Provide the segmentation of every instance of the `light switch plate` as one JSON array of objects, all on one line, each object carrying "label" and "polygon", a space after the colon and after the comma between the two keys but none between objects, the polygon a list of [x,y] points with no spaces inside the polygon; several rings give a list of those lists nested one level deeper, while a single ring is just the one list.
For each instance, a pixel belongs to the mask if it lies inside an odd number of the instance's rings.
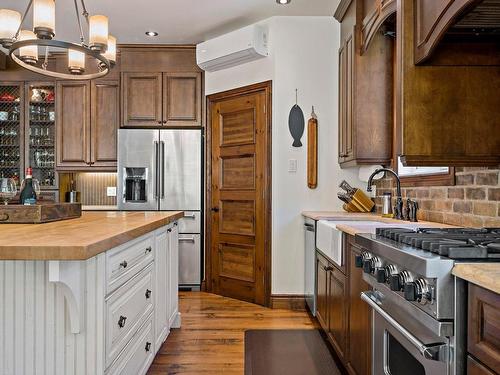
[{"label": "light switch plate", "polygon": [[110,197],[116,197],[116,187],[107,187],[107,196]]},{"label": "light switch plate", "polygon": [[296,173],[297,171],[297,160],[295,159],[289,159],[288,164],[289,162],[288,168],[288,172],[292,173]]}]

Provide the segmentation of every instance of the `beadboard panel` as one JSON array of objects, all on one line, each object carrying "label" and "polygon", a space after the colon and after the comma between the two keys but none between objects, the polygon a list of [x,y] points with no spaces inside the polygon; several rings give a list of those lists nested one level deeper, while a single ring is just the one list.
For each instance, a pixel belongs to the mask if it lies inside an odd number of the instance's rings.
[{"label": "beadboard panel", "polygon": [[102,254],[81,263],[83,282],[86,287],[83,304],[87,309],[83,314],[83,324],[81,332],[77,334],[71,334],[68,312],[64,296],[60,286],[48,281],[48,261],[0,261],[0,301],[6,302],[0,306],[0,374],[5,375],[31,374],[42,375],[98,375],[104,373],[104,295],[105,255]]}]

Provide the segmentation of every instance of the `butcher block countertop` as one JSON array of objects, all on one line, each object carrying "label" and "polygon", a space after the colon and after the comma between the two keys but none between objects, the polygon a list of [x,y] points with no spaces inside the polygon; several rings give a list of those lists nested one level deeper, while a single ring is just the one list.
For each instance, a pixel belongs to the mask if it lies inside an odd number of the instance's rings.
[{"label": "butcher block countertop", "polygon": [[184,212],[82,212],[81,218],[42,224],[0,224],[0,260],[85,260],[143,235],[168,224],[184,216]]},{"label": "butcher block countertop", "polygon": [[458,277],[472,283],[496,293],[500,295],[500,263],[469,263],[471,264],[463,263],[454,265],[453,274]]}]

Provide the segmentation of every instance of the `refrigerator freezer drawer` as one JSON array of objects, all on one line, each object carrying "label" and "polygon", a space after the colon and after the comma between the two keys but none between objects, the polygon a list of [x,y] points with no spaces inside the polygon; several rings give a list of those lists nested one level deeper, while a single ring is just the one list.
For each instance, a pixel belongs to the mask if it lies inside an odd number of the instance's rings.
[{"label": "refrigerator freezer drawer", "polygon": [[193,211],[185,211],[184,217],[178,220],[178,225],[179,233],[201,233],[201,212]]},{"label": "refrigerator freezer drawer", "polygon": [[201,240],[199,234],[190,235],[180,234],[179,237],[179,285],[197,285],[201,284]]}]

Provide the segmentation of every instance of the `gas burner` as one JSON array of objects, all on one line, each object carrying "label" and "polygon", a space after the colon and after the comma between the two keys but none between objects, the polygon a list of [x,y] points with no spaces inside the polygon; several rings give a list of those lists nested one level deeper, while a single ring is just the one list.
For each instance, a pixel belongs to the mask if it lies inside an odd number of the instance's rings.
[{"label": "gas burner", "polygon": [[376,232],[377,238],[381,237],[387,239],[421,250],[430,252],[453,259],[462,260],[487,260],[496,261],[500,260],[500,228],[420,228],[414,230],[406,228],[391,227],[387,228],[377,228]]}]

